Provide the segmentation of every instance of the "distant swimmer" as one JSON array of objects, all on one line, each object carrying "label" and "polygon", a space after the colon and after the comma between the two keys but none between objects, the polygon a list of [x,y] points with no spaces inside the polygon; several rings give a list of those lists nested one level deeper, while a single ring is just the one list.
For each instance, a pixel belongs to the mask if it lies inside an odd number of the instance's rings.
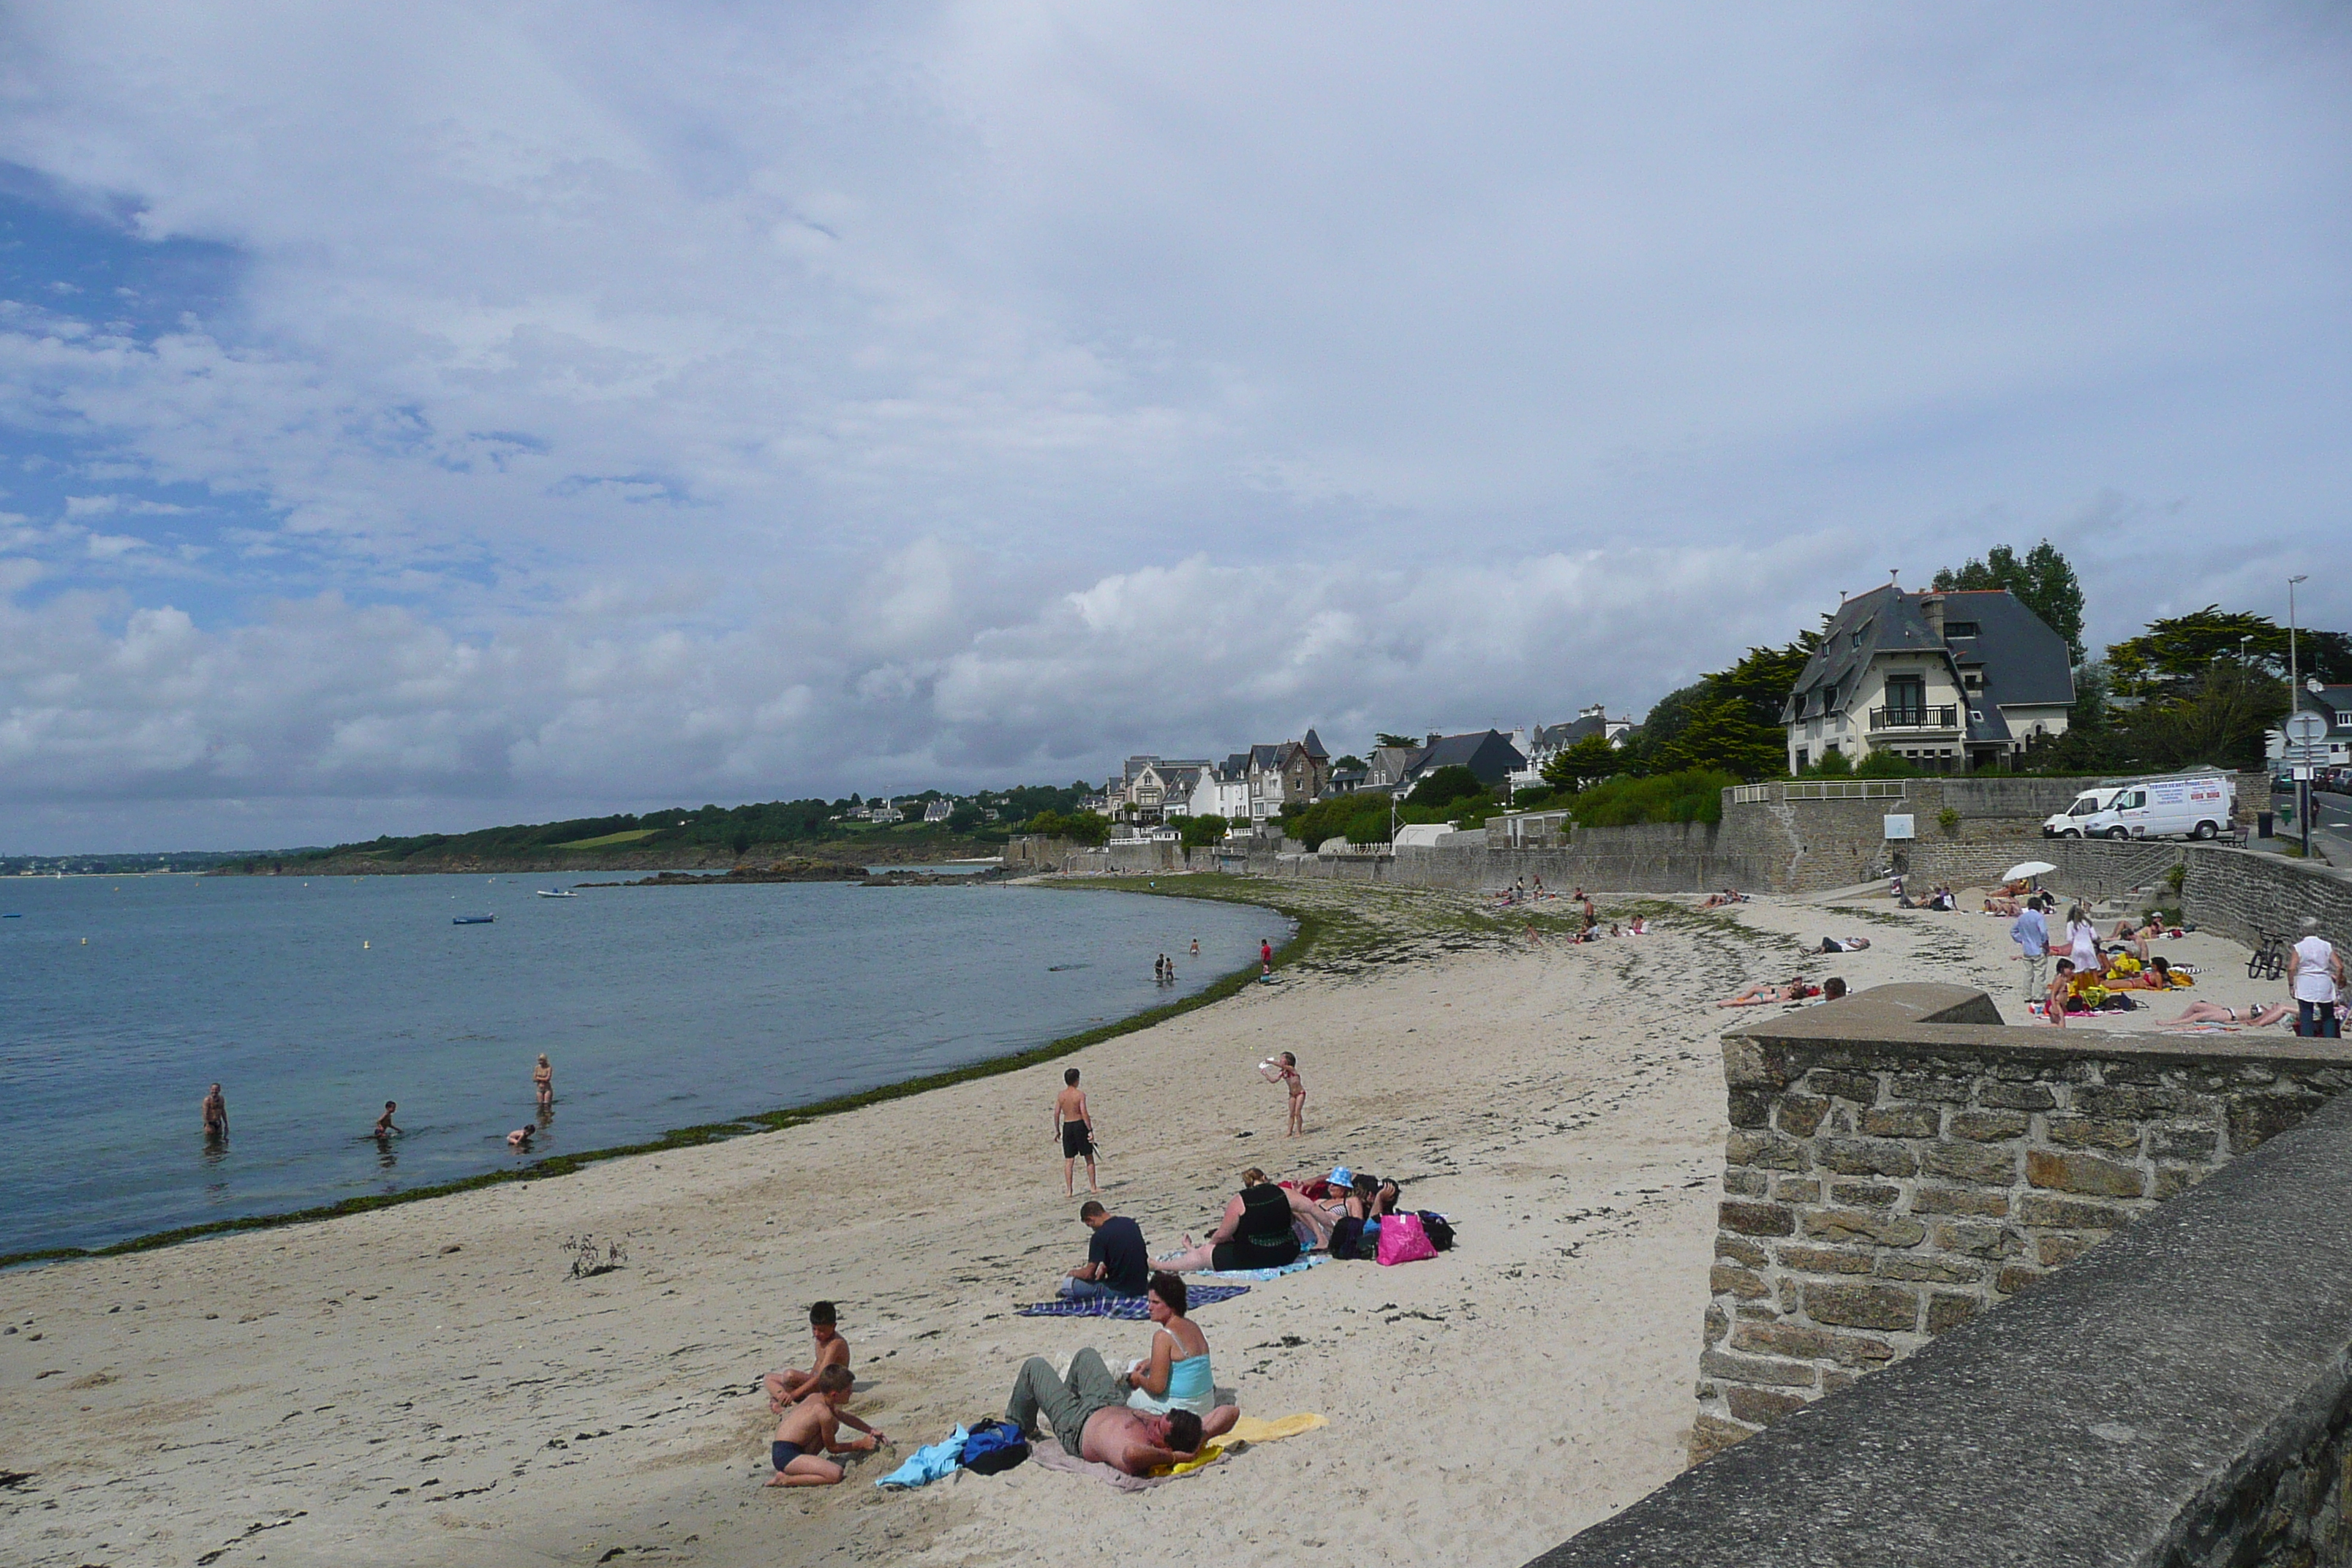
[{"label": "distant swimmer", "polygon": [[402,1130],[393,1123],[397,1106],[395,1101],[387,1100],[381,1115],[375,1122],[372,1135],[379,1139],[402,1133]]},{"label": "distant swimmer", "polygon": [[1190,956],[1195,958],[1199,957],[1200,946],[1197,937],[1191,940],[1190,950]]},{"label": "distant swimmer", "polygon": [[205,1136],[216,1140],[226,1137],[228,1131],[228,1120],[221,1084],[215,1082],[202,1102],[202,1119]]},{"label": "distant swimmer", "polygon": [[552,1070],[549,1057],[542,1053],[538,1056],[537,1064],[532,1076],[539,1107],[543,1110],[551,1108],[553,1102]]},{"label": "distant swimmer", "polygon": [[529,1152],[537,1129],[527,1125],[514,1130],[508,1134],[506,1140],[510,1146],[519,1152]]}]

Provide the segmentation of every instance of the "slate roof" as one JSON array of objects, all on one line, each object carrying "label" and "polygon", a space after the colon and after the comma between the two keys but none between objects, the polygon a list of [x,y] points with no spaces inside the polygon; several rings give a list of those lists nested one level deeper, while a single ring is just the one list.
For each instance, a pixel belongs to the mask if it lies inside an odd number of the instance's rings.
[{"label": "slate roof", "polygon": [[[1942,595],[1946,634],[1939,639],[1921,606],[1921,597],[1890,584],[1851,598],[1839,608],[1790,695],[1784,723],[1816,717],[1842,707],[1879,653],[1942,653],[1957,676],[1967,668],[1979,673],[1984,689],[1972,694],[1982,719],[1971,721],[1969,739],[2009,739],[2008,724],[2000,715],[2003,706],[2068,705],[2075,699],[2068,649],[2063,638],[2007,591],[1953,592]],[[1974,634],[1955,631],[1973,625]]]},{"label": "slate roof", "polygon": [[1540,748],[1564,748],[1588,737],[1607,735],[1608,721],[1601,715],[1587,715],[1573,721],[1538,728],[1530,742]]},{"label": "slate roof", "polygon": [[1412,783],[1444,766],[1465,765],[1483,784],[1494,784],[1509,772],[1526,767],[1526,759],[1501,731],[1490,730],[1482,732],[1438,737],[1421,750],[1404,773],[1405,782]]}]

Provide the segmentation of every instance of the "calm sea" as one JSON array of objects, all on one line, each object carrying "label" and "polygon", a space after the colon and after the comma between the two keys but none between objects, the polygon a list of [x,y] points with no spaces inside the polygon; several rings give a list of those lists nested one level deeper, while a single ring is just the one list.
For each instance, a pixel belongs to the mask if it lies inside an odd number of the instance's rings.
[{"label": "calm sea", "polygon": [[[813,1101],[1020,1049],[1192,992],[1252,960],[1261,936],[1280,943],[1287,926],[1270,912],[1200,900],[1013,887],[869,889],[838,884],[588,889],[567,900],[535,897],[547,879],[468,877],[265,879],[174,877],[0,880],[0,1251],[105,1242],[207,1220],[274,1212],[472,1174],[514,1162],[504,1135],[536,1117],[530,1075],[538,1052],[552,1058],[558,1102],[536,1141],[540,1154],[635,1142],[670,1129]],[[198,1104],[212,1081],[224,1083],[231,1135],[215,1148],[202,1138]],[[404,1135],[380,1144],[369,1131],[388,1098]],[[1159,952],[1180,956],[1177,985],[1156,985],[1150,965]],[[453,925],[453,914],[495,913],[495,924]]]}]

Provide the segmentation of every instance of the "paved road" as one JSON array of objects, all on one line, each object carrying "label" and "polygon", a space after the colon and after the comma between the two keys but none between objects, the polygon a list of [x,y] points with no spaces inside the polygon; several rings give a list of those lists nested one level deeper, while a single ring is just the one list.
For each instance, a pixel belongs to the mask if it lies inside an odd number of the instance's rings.
[{"label": "paved road", "polygon": [[[2352,796],[2314,790],[2313,795],[2313,848],[2336,867],[2352,867]],[[2293,796],[2273,792],[2273,811],[2284,806],[2291,809]],[[2286,837],[2286,813],[2281,813],[2279,832]]]}]

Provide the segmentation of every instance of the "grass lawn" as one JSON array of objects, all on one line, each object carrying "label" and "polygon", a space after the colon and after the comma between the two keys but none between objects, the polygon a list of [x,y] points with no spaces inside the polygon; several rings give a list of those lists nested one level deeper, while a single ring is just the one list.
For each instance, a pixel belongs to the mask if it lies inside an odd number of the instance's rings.
[{"label": "grass lawn", "polygon": [[650,837],[658,829],[637,829],[619,832],[600,837],[559,844],[552,847],[560,850],[586,850],[635,842]]}]

